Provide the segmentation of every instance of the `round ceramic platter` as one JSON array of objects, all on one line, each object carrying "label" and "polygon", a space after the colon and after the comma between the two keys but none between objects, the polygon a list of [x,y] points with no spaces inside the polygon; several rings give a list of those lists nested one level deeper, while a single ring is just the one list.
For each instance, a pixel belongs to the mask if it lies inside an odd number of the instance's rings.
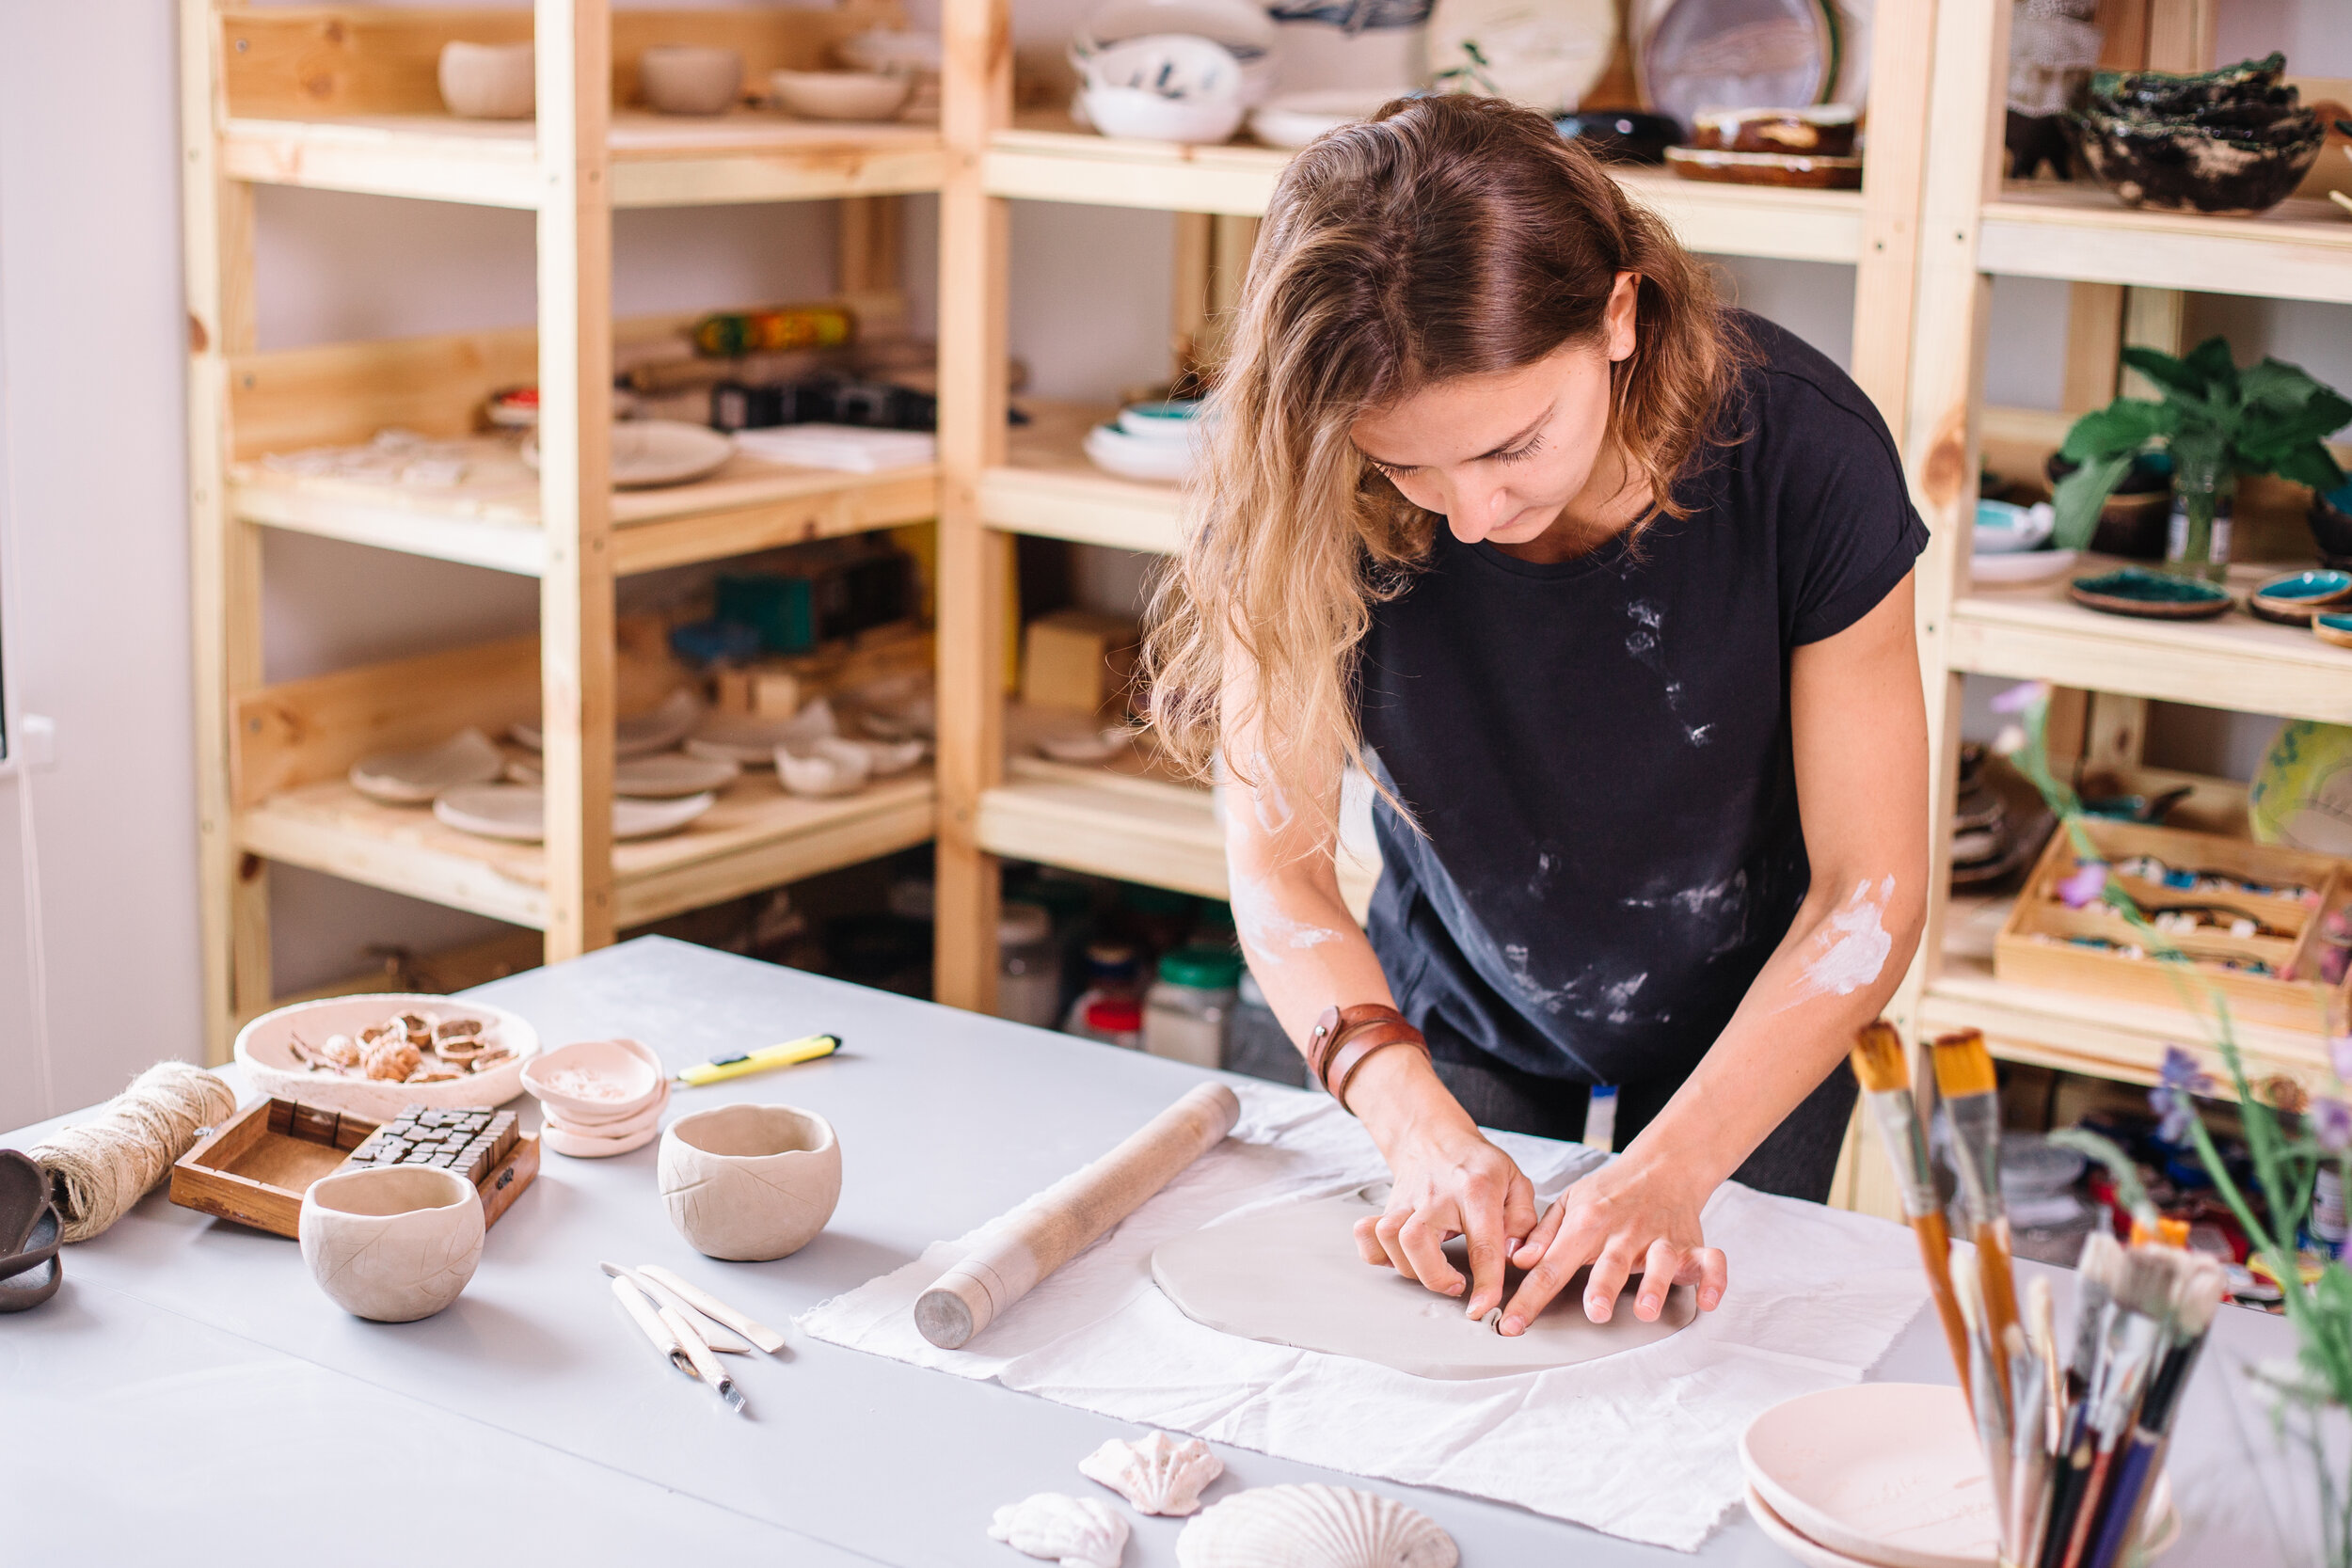
[{"label": "round ceramic platter", "polygon": [[1177,482],[1188,476],[1198,456],[1192,444],[1132,436],[1111,425],[1098,425],[1089,432],[1084,443],[1085,453],[1095,465],[1121,477],[1152,482]]},{"label": "round ceramic platter", "polygon": [[[256,1018],[239,1032],[231,1050],[256,1093],[385,1120],[414,1104],[436,1109],[501,1105],[522,1092],[521,1074],[525,1061],[539,1050],[534,1028],[518,1015],[488,1004],[420,993],[383,993],[337,997],[292,1005]],[[359,1031],[404,1012],[429,1012],[443,1019],[469,1018],[483,1021],[485,1036],[514,1053],[485,1070],[450,1081],[427,1084],[386,1083],[307,1070],[292,1053],[291,1040],[298,1033],[306,1044],[317,1046],[335,1034],[356,1036]]]},{"label": "round ceramic platter", "polygon": [[[675,420],[615,420],[611,440],[611,475],[613,487],[625,489],[660,487],[683,483],[705,478],[724,465],[736,451],[731,437],[706,427]],[[538,467],[538,451],[535,437],[526,440],[521,449],[521,460],[535,472]]]},{"label": "round ceramic platter", "polygon": [[[616,758],[629,758],[665,751],[678,744],[703,717],[704,705],[691,689],[680,687],[649,712],[620,719],[615,722],[614,742]],[[513,739],[534,752],[543,750],[543,735],[536,720],[514,724],[508,733]]]},{"label": "round ceramic platter", "polygon": [[1644,106],[1673,117],[1686,126],[1703,109],[1810,105],[1822,101],[1835,82],[1838,56],[1836,25],[1821,0],[1643,0],[1634,12],[1632,55]]},{"label": "round ceramic platter", "polygon": [[683,745],[690,757],[732,760],[744,768],[773,768],[775,749],[788,741],[813,737],[795,728],[796,720],[714,714],[703,719]]},{"label": "round ceramic platter", "polygon": [[[1971,1418],[1956,1386],[1864,1382],[1784,1401],[1752,1421],[1740,1445],[1752,1514],[1775,1543],[1816,1568],[1996,1568],[1998,1542],[1990,1487]],[[2151,1554],[2178,1527],[2166,1477],[2158,1476],[2141,1539]]]},{"label": "round ceramic platter", "polygon": [[468,784],[488,783],[499,778],[504,760],[498,745],[480,730],[469,726],[437,746],[408,752],[378,754],[353,764],[348,776],[352,786],[370,799],[391,804],[426,804],[447,789]]},{"label": "round ceramic platter", "polygon": [[[1605,71],[1618,38],[1615,0],[1437,0],[1429,17],[1425,40],[1427,64],[1433,77],[1466,69],[1476,70],[1502,97],[1550,113],[1573,109]],[[1486,64],[1476,65],[1467,46],[1474,45]]]},{"label": "round ceramic platter", "polygon": [[2352,648],[2352,613],[2321,612],[2313,616],[2312,626],[2314,634],[2323,641],[2338,646]]},{"label": "round ceramic platter", "polygon": [[2066,549],[2043,549],[2007,554],[1979,554],[1972,556],[1970,568],[1971,579],[1979,584],[2023,583],[2046,580],[2065,574],[2075,566],[2081,552]]},{"label": "round ceramic platter", "polygon": [[2291,572],[2258,584],[2248,602],[2249,610],[2259,618],[2284,625],[2310,626],[2316,611],[2340,609],[2352,598],[2352,572],[2331,569]]},{"label": "round ceramic platter", "polygon": [[[612,788],[617,796],[644,800],[675,799],[721,788],[740,776],[742,766],[729,757],[708,757],[666,752],[648,756],[623,758],[616,763]],[[535,786],[543,784],[543,769],[534,759],[516,759],[506,766],[504,777],[513,783]]]},{"label": "round ceramic platter", "polygon": [[[464,786],[444,794],[434,802],[434,814],[444,825],[477,835],[517,842],[537,843],[544,837],[545,794],[538,788],[516,784],[497,784]],[[702,793],[673,800],[641,800],[616,798],[612,804],[612,832],[616,840],[643,839],[675,832],[699,817],[716,803],[716,794]]]},{"label": "round ceramic platter", "polygon": [[1407,84],[1389,88],[1339,88],[1277,95],[1252,113],[1248,124],[1251,134],[1261,142],[1281,149],[1302,149],[1327,132],[1368,118],[1391,100],[1416,91]]},{"label": "round ceramic platter", "polygon": [[2232,595],[2217,587],[2188,578],[2139,569],[2123,569],[2095,577],[2076,578],[2069,586],[2069,596],[2089,608],[2107,613],[2137,618],[2177,620],[2205,619],[2222,614],[2232,607]]}]

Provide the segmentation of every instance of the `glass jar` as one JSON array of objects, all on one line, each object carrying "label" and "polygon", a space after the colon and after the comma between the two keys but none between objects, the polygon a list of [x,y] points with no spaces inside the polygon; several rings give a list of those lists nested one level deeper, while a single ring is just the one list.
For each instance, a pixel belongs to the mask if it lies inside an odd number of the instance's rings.
[{"label": "glass jar", "polygon": [[1063,1032],[1082,1035],[1088,1007],[1096,1001],[1110,999],[1140,1000],[1140,963],[1135,948],[1125,942],[1100,939],[1088,942],[1082,958],[1082,987],[1064,1016]]},{"label": "glass jar", "polygon": [[1060,961],[1048,911],[1036,904],[1015,902],[1003,905],[998,927],[999,971],[995,1016],[1045,1028],[1053,1028],[1057,1019],[1061,982]]},{"label": "glass jar", "polygon": [[2231,553],[2233,509],[2238,475],[2226,461],[2195,455],[2177,463],[2167,547],[2167,570],[2216,583],[2225,578]]},{"label": "glass jar", "polygon": [[1104,1044],[1131,1051],[1140,1051],[1143,1047],[1141,1005],[1132,997],[1100,997],[1089,1001],[1081,999],[1082,1015],[1069,1033]]},{"label": "glass jar", "polygon": [[1226,1069],[1296,1087],[1305,1088],[1307,1081],[1305,1061],[1281,1026],[1253,975],[1245,969],[1238,978],[1237,1002],[1230,1019],[1224,1063]]},{"label": "glass jar", "polygon": [[1192,945],[1166,955],[1159,960],[1157,979],[1146,995],[1144,1013],[1144,1049],[1152,1054],[1213,1069],[1223,1064],[1230,1019],[1238,1002],[1239,955],[1228,949]]}]

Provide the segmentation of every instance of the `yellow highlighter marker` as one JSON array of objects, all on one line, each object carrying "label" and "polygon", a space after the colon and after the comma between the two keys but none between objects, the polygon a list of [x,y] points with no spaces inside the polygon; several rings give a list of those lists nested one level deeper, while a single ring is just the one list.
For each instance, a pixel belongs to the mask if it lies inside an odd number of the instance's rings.
[{"label": "yellow highlighter marker", "polygon": [[809,1061],[834,1053],[841,1044],[837,1037],[823,1033],[767,1047],[748,1053],[716,1059],[682,1069],[675,1077],[678,1082],[698,1086],[768,1069]]}]

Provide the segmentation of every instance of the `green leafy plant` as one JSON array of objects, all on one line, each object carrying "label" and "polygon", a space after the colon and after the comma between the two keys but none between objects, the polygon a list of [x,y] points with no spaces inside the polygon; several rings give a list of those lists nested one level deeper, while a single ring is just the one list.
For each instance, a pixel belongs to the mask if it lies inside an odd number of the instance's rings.
[{"label": "green leafy plant", "polygon": [[2103,506],[2139,452],[2160,441],[2169,448],[2178,475],[2272,474],[2325,492],[2344,483],[2344,475],[2323,443],[2325,437],[2352,421],[2352,403],[2296,366],[2268,357],[2242,372],[2235,366],[2225,338],[2209,338],[2184,358],[2138,346],[2122,350],[2122,362],[2157,384],[2160,401],[2123,397],[2083,416],[2070,429],[2058,455],[2076,466],[2055,488],[2056,544],[2076,549],[2088,545]]},{"label": "green leafy plant", "polygon": [[[2203,1021],[2227,1078],[2217,1082],[2188,1051],[2169,1046],[2150,1101],[2162,1119],[2160,1137],[2175,1145],[2185,1142],[2282,1291],[2285,1313],[2296,1330],[2298,1354],[2291,1373],[2269,1375],[2275,1433],[2305,1451],[2319,1501],[2321,1561],[2332,1568],[2352,1568],[2352,1474],[2326,1440],[2327,1417],[2352,1409],[2352,1270],[2336,1259],[2306,1280],[2295,1243],[2313,1201],[2317,1173],[2327,1166],[2352,1191],[2352,1034],[2337,1035],[2327,1042],[2331,1093],[2309,1097],[2290,1081],[2266,1085],[2263,1095],[2249,1079],[2225,995],[2196,971],[2193,961],[2149,921],[2122,882],[2111,873],[2085,827],[2086,815],[2076,793],[2053,774],[2047,750],[2048,687],[2034,681],[1996,696],[1994,708],[2015,718],[1995,746],[2035,785],[2068,834],[2079,863],[2060,894],[2070,904],[2101,901],[2129,922],[2151,957],[2165,965],[2186,1012]],[[2197,1111],[2194,1098],[2226,1091],[2235,1096],[2264,1214],[2259,1215]],[[2133,1164],[2106,1140],[2077,1132],[2057,1139],[2098,1158],[2115,1175],[2119,1195],[2137,1218],[2152,1221],[2154,1213]]]}]

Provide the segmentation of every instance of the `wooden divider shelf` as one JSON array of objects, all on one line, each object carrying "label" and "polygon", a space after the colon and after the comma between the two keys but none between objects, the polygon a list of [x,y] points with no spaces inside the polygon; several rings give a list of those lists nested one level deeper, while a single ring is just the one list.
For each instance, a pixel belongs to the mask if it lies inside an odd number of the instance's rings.
[{"label": "wooden divider shelf", "polygon": [[2291,199],[2260,217],[2206,216],[2127,208],[2096,184],[2008,183],[1983,209],[1978,257],[1986,272],[2057,279],[2344,303],[2352,302],[2352,225],[2339,209],[2325,200]]}]

